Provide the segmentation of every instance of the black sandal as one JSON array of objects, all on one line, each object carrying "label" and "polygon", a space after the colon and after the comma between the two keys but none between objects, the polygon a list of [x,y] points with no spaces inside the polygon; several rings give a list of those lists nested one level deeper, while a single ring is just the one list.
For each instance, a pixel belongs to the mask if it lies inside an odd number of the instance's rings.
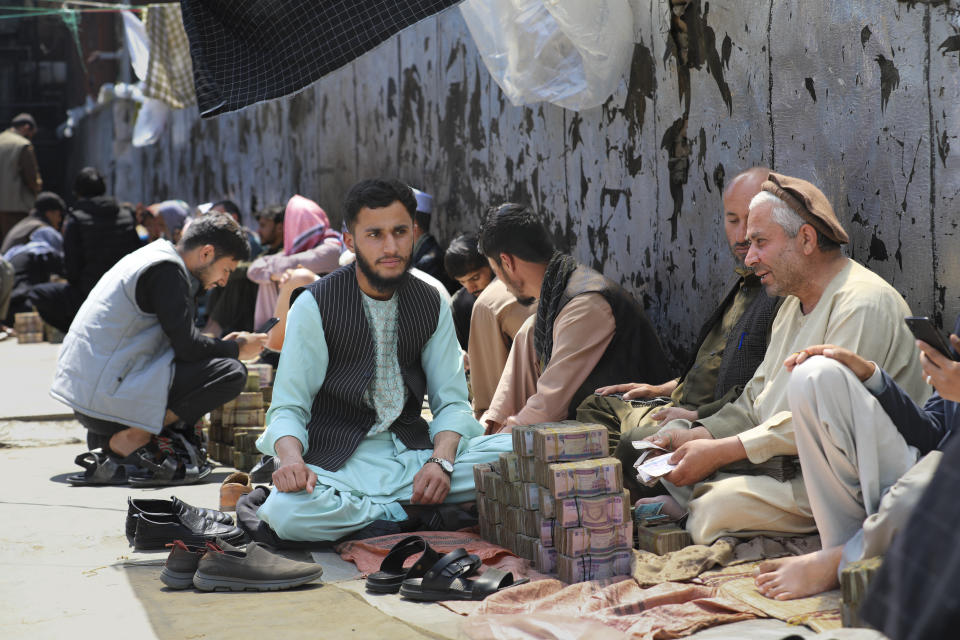
[{"label": "black sandal", "polygon": [[512,573],[493,568],[488,569],[476,579],[470,579],[477,571],[480,565],[477,556],[468,554],[462,547],[447,554],[428,570],[423,577],[404,580],[400,589],[400,595],[411,600],[426,601],[459,600],[481,600],[499,590],[529,582],[528,577],[515,581]]},{"label": "black sandal", "polygon": [[140,463],[143,455],[149,455],[146,447],[141,447],[125,458],[121,458],[103,449],[90,451],[77,455],[74,462],[85,469],[84,473],[67,476],[67,481],[74,486],[120,486],[129,484],[137,472],[141,470]]},{"label": "black sandal", "polygon": [[186,460],[177,455],[168,455],[158,464],[148,455],[140,455],[140,463],[149,473],[143,476],[131,477],[129,484],[134,487],[149,487],[187,485],[196,483],[208,476],[212,472],[213,468],[204,455],[202,460],[196,448],[180,433],[174,433],[173,438],[179,441],[187,455]]},{"label": "black sandal", "polygon": [[[418,578],[423,576],[429,568],[435,565],[440,558],[439,554],[420,536],[408,536],[393,546],[388,554],[381,563],[380,570],[369,575],[366,580],[366,591],[376,593],[397,593],[406,579]],[[402,568],[405,560],[422,551],[421,557],[408,569]]]}]

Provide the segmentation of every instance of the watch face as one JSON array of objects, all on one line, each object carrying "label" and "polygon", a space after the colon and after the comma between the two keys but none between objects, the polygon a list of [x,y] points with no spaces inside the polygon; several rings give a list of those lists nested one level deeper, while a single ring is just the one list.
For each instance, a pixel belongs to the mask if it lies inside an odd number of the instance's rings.
[{"label": "watch face", "polygon": [[441,463],[442,468],[448,473],[452,473],[453,469],[453,464],[446,460],[442,460]]}]

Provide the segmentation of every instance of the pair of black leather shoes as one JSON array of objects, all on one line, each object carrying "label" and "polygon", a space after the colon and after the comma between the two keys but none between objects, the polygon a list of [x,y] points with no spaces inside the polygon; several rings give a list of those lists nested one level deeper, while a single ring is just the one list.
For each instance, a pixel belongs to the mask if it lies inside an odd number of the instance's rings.
[{"label": "pair of black leather shoes", "polygon": [[133,539],[133,546],[138,549],[161,549],[175,540],[181,540],[188,545],[202,547],[207,542],[214,542],[218,537],[230,544],[242,544],[246,537],[243,531],[235,525],[232,517],[227,514],[216,510],[194,507],[173,496],[171,500],[139,499],[128,497],[128,512],[126,522],[126,534]]}]

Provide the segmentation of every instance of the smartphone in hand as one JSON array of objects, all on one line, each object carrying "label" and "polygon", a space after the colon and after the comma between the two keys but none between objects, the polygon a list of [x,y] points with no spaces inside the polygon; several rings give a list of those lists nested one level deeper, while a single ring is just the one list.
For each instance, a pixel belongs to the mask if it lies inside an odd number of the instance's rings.
[{"label": "smartphone in hand", "polygon": [[952,360],[957,359],[948,342],[928,317],[906,317],[905,321],[908,327],[917,339],[927,343],[946,357]]},{"label": "smartphone in hand", "polygon": [[272,317],[255,330],[254,334],[255,333],[266,333],[270,331],[279,321],[278,317]]}]

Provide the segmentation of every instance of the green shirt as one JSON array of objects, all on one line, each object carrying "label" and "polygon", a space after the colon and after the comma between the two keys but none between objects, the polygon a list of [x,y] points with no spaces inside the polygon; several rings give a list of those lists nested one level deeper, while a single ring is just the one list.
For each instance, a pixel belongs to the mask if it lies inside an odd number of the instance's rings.
[{"label": "green shirt", "polygon": [[745,311],[763,291],[758,279],[743,277],[753,272],[737,270],[741,278],[736,293],[722,315],[721,321],[713,326],[701,344],[693,364],[673,393],[671,397],[675,405],[686,409],[697,410],[701,418],[712,414],[725,404],[735,399],[743,389],[739,387],[732,388],[721,398],[715,398],[717,380],[725,349],[739,320]]}]

